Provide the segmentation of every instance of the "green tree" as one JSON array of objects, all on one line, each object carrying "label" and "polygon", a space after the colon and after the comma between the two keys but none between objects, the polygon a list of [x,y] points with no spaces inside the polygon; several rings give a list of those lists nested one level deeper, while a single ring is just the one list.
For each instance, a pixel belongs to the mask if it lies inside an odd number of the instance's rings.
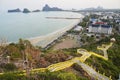
[{"label": "green tree", "polygon": [[14,64],[10,63],[8,63],[4,65],[4,69],[6,69],[8,71],[13,71],[17,69],[17,68]]},{"label": "green tree", "polygon": [[60,80],[77,80],[76,76],[72,73],[60,73],[58,76],[59,79],[60,77]]}]

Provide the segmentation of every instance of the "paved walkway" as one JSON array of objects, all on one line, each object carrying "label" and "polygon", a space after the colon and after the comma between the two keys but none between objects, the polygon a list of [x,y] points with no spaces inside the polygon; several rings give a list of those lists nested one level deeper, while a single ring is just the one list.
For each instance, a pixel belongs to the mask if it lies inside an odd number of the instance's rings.
[{"label": "paved walkway", "polygon": [[104,57],[108,59],[108,56],[107,51],[113,44],[113,42],[111,42],[111,43],[107,45],[103,44],[101,45],[103,46],[98,46],[97,48],[98,50],[102,50],[104,54]]},{"label": "paved walkway", "polygon": [[[88,50],[82,49],[78,49],[77,52],[78,53],[83,55],[80,57],[76,57],[70,60],[63,62],[61,62],[54,64],[51,65],[46,68],[43,68],[33,69],[29,72],[33,73],[38,72],[40,71],[41,72],[46,72],[44,71],[49,70],[51,72],[62,70],[66,68],[71,66],[76,63],[79,65],[92,77],[99,80],[112,80],[107,77],[97,72],[92,68],[84,63],[86,59],[93,55],[101,58],[105,60],[108,60],[107,53],[107,49],[108,49],[114,44],[112,43],[108,44],[110,45],[102,45],[102,47],[98,46],[100,47],[97,47],[98,49],[103,51],[104,52],[104,56],[102,56],[96,53],[87,51]],[[24,70],[22,71],[23,73],[19,75],[26,75],[26,71]],[[5,73],[0,73],[1,75]]]},{"label": "paved walkway", "polygon": [[92,78],[99,80],[111,80],[109,78],[97,72],[92,68],[84,63],[78,61],[77,64],[81,66]]}]

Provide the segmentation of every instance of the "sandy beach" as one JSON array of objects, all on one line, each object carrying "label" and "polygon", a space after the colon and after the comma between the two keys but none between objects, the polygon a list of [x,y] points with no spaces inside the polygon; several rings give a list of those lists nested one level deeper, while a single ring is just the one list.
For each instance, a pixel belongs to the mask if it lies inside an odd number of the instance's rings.
[{"label": "sandy beach", "polygon": [[58,39],[58,37],[62,36],[65,32],[71,29],[76,25],[79,23],[80,23],[81,19],[76,19],[76,21],[75,21],[69,25],[61,29],[47,35],[43,36],[41,36],[33,38],[28,39],[33,45],[42,46],[40,47],[44,48],[49,44],[53,42],[54,40]]}]

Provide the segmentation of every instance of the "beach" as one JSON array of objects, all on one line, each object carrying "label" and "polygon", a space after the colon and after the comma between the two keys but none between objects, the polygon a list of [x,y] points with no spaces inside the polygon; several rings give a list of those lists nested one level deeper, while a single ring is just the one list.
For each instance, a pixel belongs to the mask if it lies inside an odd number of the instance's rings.
[{"label": "beach", "polygon": [[[67,26],[61,29],[47,35],[43,36],[41,36],[33,38],[28,39],[33,45],[37,46],[41,46],[43,48],[47,47],[47,46],[53,42],[55,41],[53,40],[56,40],[60,37],[66,33],[66,31],[67,31],[73,28],[74,26],[75,28],[75,25],[79,24],[81,20],[82,19],[76,19],[74,22]],[[82,18],[82,17],[81,16],[81,18]]]}]

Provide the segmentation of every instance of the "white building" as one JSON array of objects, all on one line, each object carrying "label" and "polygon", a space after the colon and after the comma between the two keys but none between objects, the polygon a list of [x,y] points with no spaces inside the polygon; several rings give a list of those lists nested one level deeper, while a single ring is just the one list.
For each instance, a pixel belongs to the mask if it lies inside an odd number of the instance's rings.
[{"label": "white building", "polygon": [[110,25],[106,25],[102,24],[103,25],[97,24],[92,24],[91,26],[90,24],[88,31],[91,33],[98,33],[102,34],[100,33],[107,34],[112,34],[112,27]]},{"label": "white building", "polygon": [[82,31],[83,30],[82,26],[76,26],[74,29],[74,31]]},{"label": "white building", "polygon": [[104,16],[100,17],[100,19],[108,19],[108,17],[107,16]]},{"label": "white building", "polygon": [[118,19],[114,21],[117,23],[120,23],[120,19]]},{"label": "white building", "polygon": [[90,20],[89,21],[93,23],[94,25],[94,23],[98,22],[98,19],[90,18]]}]

